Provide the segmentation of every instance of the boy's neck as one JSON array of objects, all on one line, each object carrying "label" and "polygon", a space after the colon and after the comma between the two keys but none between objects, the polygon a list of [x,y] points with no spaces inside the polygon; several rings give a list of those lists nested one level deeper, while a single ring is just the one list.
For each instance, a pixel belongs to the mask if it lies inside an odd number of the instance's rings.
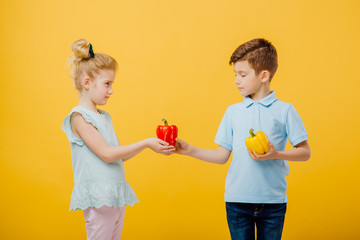
[{"label": "boy's neck", "polygon": [[269,87],[265,88],[261,88],[256,92],[248,96],[254,101],[258,101],[266,97],[272,93],[272,92]]}]

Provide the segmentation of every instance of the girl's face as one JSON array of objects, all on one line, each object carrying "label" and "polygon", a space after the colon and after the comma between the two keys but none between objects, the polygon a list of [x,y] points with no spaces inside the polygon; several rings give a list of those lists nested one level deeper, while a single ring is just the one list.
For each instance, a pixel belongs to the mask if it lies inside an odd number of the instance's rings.
[{"label": "girl's face", "polygon": [[114,83],[115,77],[115,72],[112,70],[100,70],[98,74],[96,74],[93,80],[90,84],[89,93],[90,98],[92,102],[96,105],[105,105],[110,96],[113,94],[112,84]]}]

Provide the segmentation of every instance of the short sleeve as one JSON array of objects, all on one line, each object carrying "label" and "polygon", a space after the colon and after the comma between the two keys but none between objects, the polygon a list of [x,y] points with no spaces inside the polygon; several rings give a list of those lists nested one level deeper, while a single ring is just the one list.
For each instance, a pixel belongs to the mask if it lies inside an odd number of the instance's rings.
[{"label": "short sleeve", "polygon": [[233,135],[233,131],[231,121],[230,110],[230,106],[226,111],[223,117],[217,132],[215,139],[215,143],[216,143],[225,148],[231,151],[232,151]]},{"label": "short sleeve", "polygon": [[73,113],[72,112],[70,115],[65,118],[63,123],[62,126],[62,130],[66,133],[67,137],[70,142],[70,143],[74,143],[79,145],[80,146],[84,145],[84,143],[82,139],[77,137],[73,132],[71,128],[71,124],[70,120]]},{"label": "short sleeve", "polygon": [[72,110],[72,111],[64,120],[63,124],[62,125],[62,129],[66,134],[70,143],[74,143],[79,145],[80,146],[84,145],[84,141],[80,138],[77,137],[73,132],[71,128],[71,119],[72,115],[76,112],[80,113],[82,115],[86,122],[91,123],[94,127],[98,129],[97,123],[95,119],[93,119],[91,115],[82,109],[77,107]]},{"label": "short sleeve", "polygon": [[305,129],[305,127],[299,115],[293,106],[291,104],[287,114],[286,125],[286,131],[289,141],[293,147],[300,143],[306,140],[308,140],[308,135]]}]

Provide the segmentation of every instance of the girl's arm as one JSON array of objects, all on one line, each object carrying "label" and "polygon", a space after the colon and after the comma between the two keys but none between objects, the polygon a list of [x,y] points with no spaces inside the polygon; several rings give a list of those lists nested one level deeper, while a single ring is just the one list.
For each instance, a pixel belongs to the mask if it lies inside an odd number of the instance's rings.
[{"label": "girl's arm", "polygon": [[102,136],[95,127],[91,124],[86,122],[82,115],[78,113],[73,113],[71,120],[71,124],[74,134],[81,138],[88,147],[92,151],[100,158],[104,161],[108,163],[114,162],[123,159],[128,159],[136,155],[145,149],[149,148],[158,153],[168,155],[174,152],[175,148],[164,141],[156,138],[148,138],[133,144],[113,147],[110,147]]},{"label": "girl's arm", "polygon": [[[124,162],[129,159],[133,157],[134,155],[133,156],[129,156],[126,158],[125,158],[120,159]],[[116,134],[117,141],[118,139],[119,146],[123,146],[122,145],[120,142],[118,137],[117,136]]]},{"label": "girl's arm", "polygon": [[261,161],[271,159],[279,159],[291,161],[306,161],[310,158],[311,154],[311,151],[309,145],[307,141],[304,141],[296,145],[294,149],[287,151],[277,151],[273,145],[269,141],[268,143],[270,147],[270,148],[269,152],[263,155],[259,155],[255,152],[253,151],[249,151],[249,155],[255,160],[259,160]]},{"label": "girl's arm", "polygon": [[218,149],[204,149],[193,146],[182,140],[177,138],[176,149],[176,153],[190,156],[201,160],[207,162],[221,164],[225,164],[228,160],[231,153],[231,151],[219,145]]}]

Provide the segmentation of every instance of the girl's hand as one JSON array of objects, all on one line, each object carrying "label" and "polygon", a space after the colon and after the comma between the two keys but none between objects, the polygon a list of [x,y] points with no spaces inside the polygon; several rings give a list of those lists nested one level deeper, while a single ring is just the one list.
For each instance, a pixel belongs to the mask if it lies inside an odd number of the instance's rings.
[{"label": "girl's hand", "polygon": [[270,147],[269,151],[265,154],[261,155],[258,154],[254,151],[252,151],[248,150],[249,154],[250,155],[252,159],[256,160],[261,161],[272,159],[276,159],[278,157],[276,157],[278,152],[277,151],[271,142],[268,142],[269,147]]},{"label": "girl's hand", "polygon": [[175,148],[176,146],[176,150],[175,152],[179,154],[186,155],[189,153],[189,147],[190,145],[186,142],[185,141],[178,138],[176,138],[176,143]]},{"label": "girl's hand", "polygon": [[147,146],[152,150],[157,153],[160,153],[165,155],[169,155],[174,153],[175,151],[175,147],[170,145],[166,142],[160,139],[156,138],[150,138],[148,139],[147,140]]}]

